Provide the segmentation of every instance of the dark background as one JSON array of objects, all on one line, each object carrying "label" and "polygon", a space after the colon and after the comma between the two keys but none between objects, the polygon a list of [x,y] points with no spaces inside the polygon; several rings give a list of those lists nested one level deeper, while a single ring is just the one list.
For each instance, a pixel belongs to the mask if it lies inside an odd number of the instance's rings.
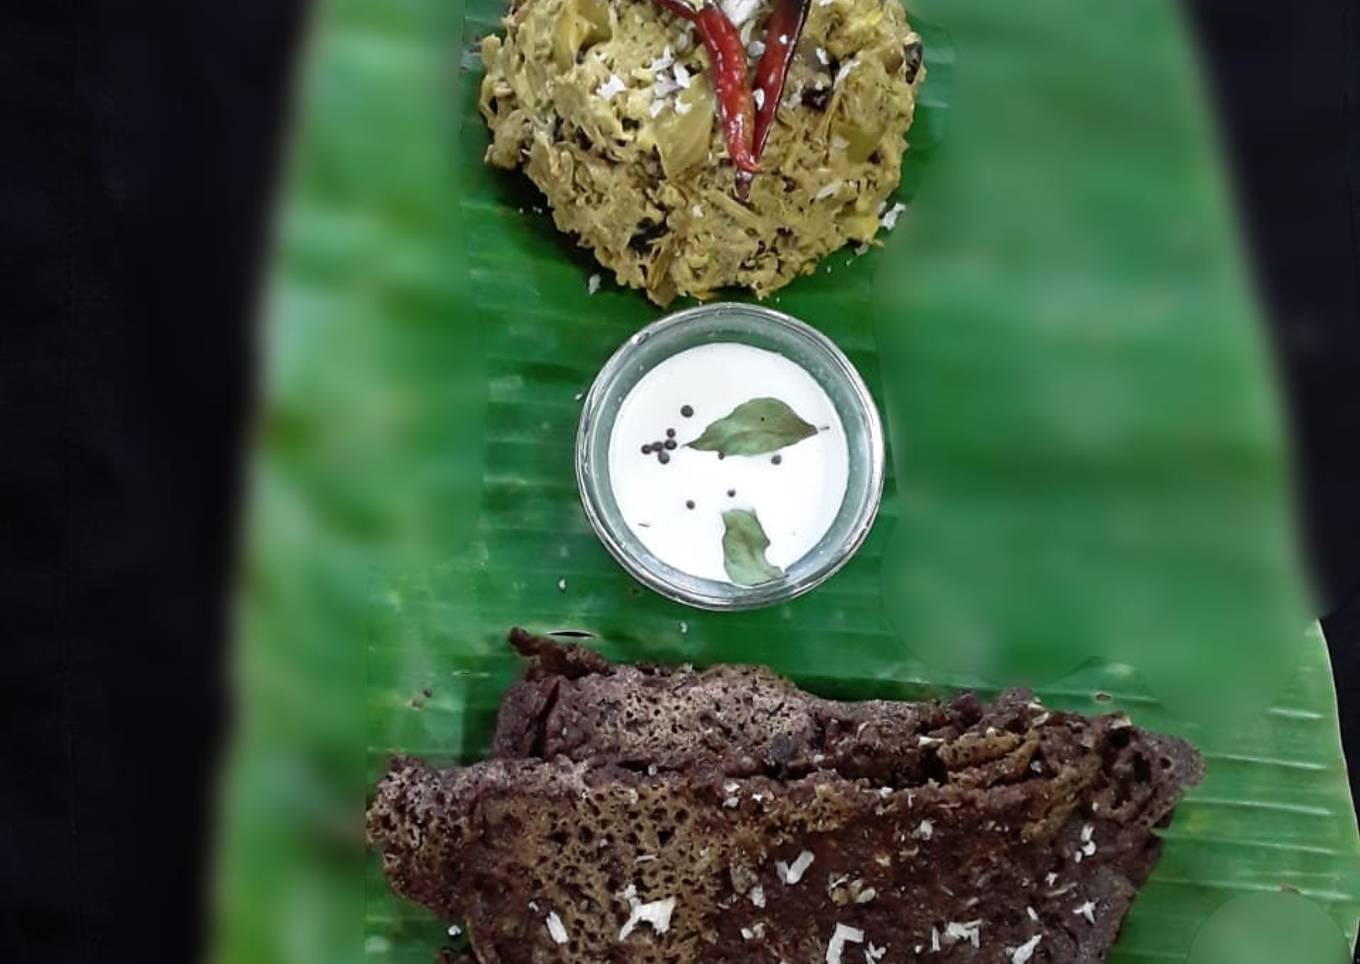
[{"label": "dark background", "polygon": [[[204,866],[210,855],[214,780],[230,718],[225,653],[243,445],[252,405],[254,308],[304,6],[287,0],[11,2],[0,11],[0,582],[0,961],[27,964],[194,961],[203,945]],[[1310,0],[1284,5],[1196,0],[1186,6],[1202,37],[1290,406],[1308,551],[1340,690],[1343,728],[1349,747],[1360,747],[1360,40],[1360,12],[1352,0]]]}]

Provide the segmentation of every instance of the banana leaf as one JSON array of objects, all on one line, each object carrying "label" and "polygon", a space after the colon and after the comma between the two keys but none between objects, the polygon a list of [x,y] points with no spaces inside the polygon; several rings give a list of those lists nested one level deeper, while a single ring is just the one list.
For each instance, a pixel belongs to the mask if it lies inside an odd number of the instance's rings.
[{"label": "banana leaf", "polygon": [[357,835],[364,794],[394,751],[454,765],[484,755],[498,698],[517,670],[501,640],[509,625],[587,632],[613,658],[765,663],[826,696],[913,698],[1028,681],[1049,704],[1090,713],[1124,709],[1141,725],[1184,734],[1205,752],[1209,772],[1165,833],[1165,857],[1136,901],[1112,962],[1183,961],[1201,925],[1234,897],[1292,891],[1353,939],[1360,906],[1360,840],[1347,787],[1325,643],[1307,624],[1290,531],[1284,449],[1268,370],[1185,29],[1167,0],[1136,0],[1092,17],[1074,2],[919,4],[928,73],[899,194],[912,205],[885,250],[837,254],[772,300],[835,338],[883,404],[894,451],[881,515],[868,541],[844,571],[806,598],[758,612],[708,615],[670,603],[633,584],[593,537],[580,509],[570,464],[579,400],[604,359],[657,311],[633,290],[587,291],[591,258],[557,231],[528,181],[481,164],[487,137],[475,110],[478,38],[498,27],[501,0],[334,0],[319,7],[298,98],[299,123],[266,318],[267,376],[241,615],[242,727],[225,803],[219,960],[231,964],[352,960],[422,962],[449,941],[444,923],[393,897]]}]

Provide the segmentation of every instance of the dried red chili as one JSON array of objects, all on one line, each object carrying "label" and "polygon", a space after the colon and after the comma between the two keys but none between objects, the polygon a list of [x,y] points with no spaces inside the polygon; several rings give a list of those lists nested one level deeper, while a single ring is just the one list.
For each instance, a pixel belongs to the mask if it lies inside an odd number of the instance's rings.
[{"label": "dried red chili", "polygon": [[746,173],[755,173],[760,169],[753,152],[754,134],[754,111],[752,90],[747,76],[745,51],[737,30],[723,12],[710,2],[705,4],[697,19],[698,31],[713,62],[713,79],[729,154],[735,166]]},{"label": "dried red chili", "polygon": [[768,21],[764,49],[756,69],[754,89],[761,92],[758,112],[756,116],[753,137],[753,152],[757,160],[762,153],[784,92],[789,66],[806,21],[810,0],[778,0]]},{"label": "dried red chili", "polygon": [[656,0],[657,4],[685,20],[692,22],[697,18],[698,10],[682,0]]},{"label": "dried red chili", "polygon": [[721,10],[710,1],[697,10],[681,0],[655,0],[659,5],[694,24],[709,56],[712,80],[725,142],[732,162],[742,172],[753,173],[759,170],[753,151],[754,129],[753,95],[746,71],[745,51],[736,28]]}]

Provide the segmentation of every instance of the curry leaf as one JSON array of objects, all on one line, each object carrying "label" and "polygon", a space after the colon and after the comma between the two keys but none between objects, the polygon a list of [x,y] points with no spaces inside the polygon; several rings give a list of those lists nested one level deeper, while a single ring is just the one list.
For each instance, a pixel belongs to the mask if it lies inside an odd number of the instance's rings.
[{"label": "curry leaf", "polygon": [[722,541],[725,568],[729,577],[735,584],[747,586],[759,585],[781,577],[784,571],[766,560],[765,551],[770,543],[754,511],[741,509],[724,512],[723,517],[725,529]]},{"label": "curry leaf", "polygon": [[689,447],[702,451],[716,451],[723,455],[757,455],[776,451],[816,434],[816,428],[801,418],[785,403],[775,398],[763,397],[749,400],[736,407],[731,413],[709,425],[699,438],[689,443]]}]

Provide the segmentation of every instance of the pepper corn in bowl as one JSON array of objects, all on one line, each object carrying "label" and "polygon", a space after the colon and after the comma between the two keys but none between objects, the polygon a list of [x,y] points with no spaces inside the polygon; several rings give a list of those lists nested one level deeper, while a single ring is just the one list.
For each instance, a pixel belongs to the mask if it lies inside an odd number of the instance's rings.
[{"label": "pepper corn in bowl", "polygon": [[[896,0],[811,0],[792,17],[786,5],[802,0],[725,0],[722,9],[689,14],[674,0],[661,5],[651,0],[515,0],[505,20],[506,35],[484,38],[481,110],[493,134],[487,162],[508,169],[522,168],[548,199],[558,229],[575,234],[622,283],[643,289],[662,306],[681,294],[707,299],[726,286],[745,286],[762,298],[816,267],[817,260],[848,243],[869,243],[889,216],[882,214],[900,178],[901,161],[922,77],[921,44]],[[790,48],[778,100],[763,87],[785,58],[762,57],[769,45]],[[711,35],[716,26],[746,49],[746,63],[734,65]],[[787,25],[804,17],[801,34],[790,37]],[[744,174],[733,162],[734,148],[742,167],[758,166],[758,173]],[[750,138],[768,120],[763,145]],[[733,78],[744,73],[745,88],[733,91]],[[747,115],[736,118],[744,94]]]}]

